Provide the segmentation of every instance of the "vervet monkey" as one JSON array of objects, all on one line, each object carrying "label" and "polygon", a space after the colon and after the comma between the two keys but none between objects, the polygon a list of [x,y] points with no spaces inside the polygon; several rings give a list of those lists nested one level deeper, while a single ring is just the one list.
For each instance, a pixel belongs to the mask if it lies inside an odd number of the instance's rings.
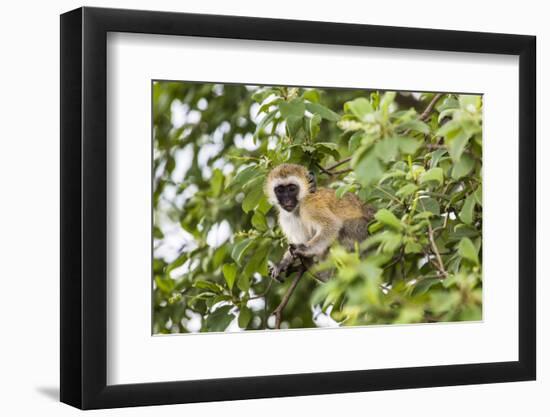
[{"label": "vervet monkey", "polygon": [[366,205],[353,193],[347,193],[341,198],[337,198],[333,189],[316,187],[314,176],[305,167],[294,164],[282,164],[273,169],[269,174],[265,186],[265,191],[271,204],[278,208],[278,222],[289,243],[289,247],[280,262],[272,267],[270,273],[272,278],[280,280],[280,275],[285,272],[297,257],[306,258],[323,257],[333,242],[337,240],[348,249],[353,249],[355,242],[362,241],[367,237],[369,221],[373,218],[374,212],[372,208]]}]

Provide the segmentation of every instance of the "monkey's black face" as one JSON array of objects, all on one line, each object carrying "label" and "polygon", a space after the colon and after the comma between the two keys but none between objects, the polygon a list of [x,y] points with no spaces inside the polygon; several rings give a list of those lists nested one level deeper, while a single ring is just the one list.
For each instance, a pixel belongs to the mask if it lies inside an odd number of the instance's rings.
[{"label": "monkey's black face", "polygon": [[291,183],[289,184],[282,184],[277,186],[274,190],[278,201],[281,207],[285,210],[289,212],[293,211],[296,207],[298,203],[299,186],[295,184]]}]

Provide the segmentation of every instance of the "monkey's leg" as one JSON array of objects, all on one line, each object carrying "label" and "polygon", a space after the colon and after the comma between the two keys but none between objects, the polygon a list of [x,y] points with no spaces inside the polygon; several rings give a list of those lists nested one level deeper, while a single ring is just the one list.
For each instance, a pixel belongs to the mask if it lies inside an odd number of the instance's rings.
[{"label": "monkey's leg", "polygon": [[270,269],[270,275],[272,279],[275,279],[280,282],[284,282],[280,275],[282,274],[287,271],[287,270],[294,260],[294,256],[290,250],[287,250],[284,255],[281,261],[277,264],[273,265]]}]

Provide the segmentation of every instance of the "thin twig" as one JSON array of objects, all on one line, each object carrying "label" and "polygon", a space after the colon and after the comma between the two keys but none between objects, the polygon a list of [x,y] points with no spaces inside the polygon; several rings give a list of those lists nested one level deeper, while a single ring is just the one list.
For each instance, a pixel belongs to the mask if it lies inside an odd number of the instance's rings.
[{"label": "thin twig", "polygon": [[404,206],[405,205],[403,202],[393,195],[379,186],[375,186],[376,189],[384,193],[389,196],[389,197],[400,205]]},{"label": "thin twig", "polygon": [[446,271],[440,254],[434,239],[434,233],[430,222],[428,222],[428,232],[429,238],[431,245],[432,250],[434,253],[436,257],[438,264],[438,268],[442,275],[446,276],[448,275],[447,271]]},{"label": "thin twig", "polygon": [[384,270],[389,268],[393,266],[399,262],[403,257],[404,256],[404,252],[405,251],[401,250],[398,256],[388,264],[384,266]]},{"label": "thin twig", "polygon": [[273,312],[276,318],[275,329],[279,329],[282,321],[282,315],[283,311],[288,303],[290,298],[295,290],[298,283],[302,277],[305,273],[307,269],[304,265],[301,265],[296,276],[287,290],[282,299],[281,302]]},{"label": "thin twig", "polygon": [[[442,93],[436,93],[428,105],[419,117],[420,122],[421,121],[425,121],[428,117],[433,109],[436,103],[443,95]],[[411,129],[410,128],[406,130],[403,133],[404,137],[410,133]]]},{"label": "thin twig", "polygon": [[319,164],[320,163],[315,163],[316,166],[324,173],[330,176],[335,175],[327,169],[326,169]]},{"label": "thin twig", "polygon": [[347,157],[336,163],[326,168],[327,171],[331,171],[336,168],[350,161],[351,161],[352,157]]},{"label": "thin twig", "polygon": [[269,279],[266,289],[261,293],[249,298],[249,300],[253,300],[265,297],[269,292],[271,288],[273,280],[271,279]]},{"label": "thin twig", "polygon": [[423,121],[428,118],[428,117],[432,111],[436,103],[443,95],[442,93],[436,93],[426,108],[423,112],[419,117],[419,119]]},{"label": "thin twig", "polygon": [[337,171],[334,171],[330,174],[333,176],[335,176],[351,172],[354,170],[350,168],[349,169],[345,169]]}]

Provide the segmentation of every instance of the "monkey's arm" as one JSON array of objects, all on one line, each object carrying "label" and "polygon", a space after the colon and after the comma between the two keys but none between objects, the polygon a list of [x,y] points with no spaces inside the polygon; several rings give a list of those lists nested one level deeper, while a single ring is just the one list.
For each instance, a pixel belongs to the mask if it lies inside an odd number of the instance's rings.
[{"label": "monkey's arm", "polygon": [[305,244],[297,245],[293,252],[295,255],[305,257],[322,256],[333,242],[335,241],[338,235],[338,229],[331,227],[327,227],[319,229],[312,239],[311,239]]},{"label": "monkey's arm", "polygon": [[307,218],[307,222],[313,225],[315,232],[314,236],[309,241],[302,245],[298,245],[293,252],[293,255],[305,257],[322,256],[333,242],[337,239],[341,226],[341,222],[331,211],[324,207],[318,207],[313,210],[309,210]]}]

